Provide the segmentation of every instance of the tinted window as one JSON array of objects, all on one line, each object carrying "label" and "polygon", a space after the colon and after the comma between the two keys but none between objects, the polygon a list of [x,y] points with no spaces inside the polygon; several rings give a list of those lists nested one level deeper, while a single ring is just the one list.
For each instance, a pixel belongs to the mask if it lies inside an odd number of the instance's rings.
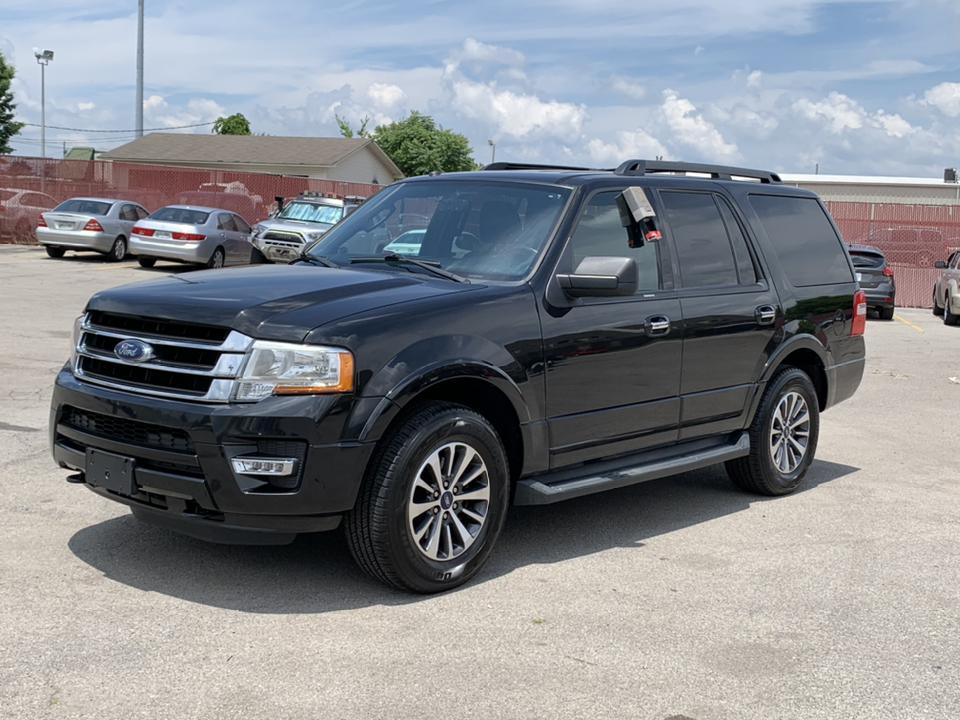
[{"label": "tinted window", "polygon": [[183,208],[173,207],[166,207],[158,210],[149,217],[153,220],[198,225],[205,225],[210,214],[205,212]]},{"label": "tinted window", "polygon": [[60,212],[90,214],[101,216],[106,216],[112,207],[112,203],[91,200],[75,199],[71,199],[62,203],[55,208],[55,211]]},{"label": "tinted window", "polygon": [[25,193],[21,199],[21,204],[28,206],[42,208],[52,208],[55,204],[50,198],[44,195],[36,193]]},{"label": "tinted window", "polygon": [[628,232],[621,222],[617,201],[621,191],[597,193],[583,209],[570,243],[572,261],[570,270],[575,270],[584,257],[630,257],[636,261],[639,273],[638,290],[645,291],[660,289],[659,256],[659,243],[649,242],[638,248],[630,248]]},{"label": "tinted window", "polygon": [[732,248],[716,202],[711,194],[668,191],[663,191],[661,195],[680,265],[681,282],[683,287],[691,288],[717,286],[734,286],[738,284],[736,264]]},{"label": "tinted window", "polygon": [[757,280],[757,272],[744,235],[743,229],[726,200],[718,197],[717,201],[727,229],[736,260],[740,284],[745,285],[755,284]]},{"label": "tinted window", "polygon": [[218,229],[230,231],[235,231],[236,227],[232,215],[226,214],[220,214],[218,217]]},{"label": "tinted window", "polygon": [[866,251],[851,251],[850,254],[855,268],[863,268],[874,269],[881,268],[884,263],[884,255]]},{"label": "tinted window", "polygon": [[234,216],[234,220],[236,227],[237,231],[247,234],[251,233],[251,228],[243,219],[238,216]]},{"label": "tinted window", "polygon": [[826,284],[852,282],[852,277],[840,239],[834,230],[825,212],[816,199],[795,197],[766,195],[751,195],[750,200],[790,282],[797,287]]},{"label": "tinted window", "polygon": [[143,219],[149,216],[150,213],[142,207],[137,206],[136,210],[138,219]]},{"label": "tinted window", "polygon": [[127,204],[122,206],[119,215],[120,219],[127,221],[135,221],[139,219],[139,217],[135,206]]}]

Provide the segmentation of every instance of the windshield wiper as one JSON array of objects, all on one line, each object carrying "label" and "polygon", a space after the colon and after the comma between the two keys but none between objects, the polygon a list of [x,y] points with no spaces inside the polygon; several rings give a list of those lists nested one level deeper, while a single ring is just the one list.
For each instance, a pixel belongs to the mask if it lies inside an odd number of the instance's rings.
[{"label": "windshield wiper", "polygon": [[340,266],[332,260],[324,256],[312,255],[306,252],[302,252],[297,256],[297,261],[319,266],[331,268],[338,268]]},{"label": "windshield wiper", "polygon": [[396,265],[416,267],[437,276],[460,283],[471,284],[469,279],[442,268],[438,262],[420,260],[392,253],[381,256],[361,257],[351,257],[351,264],[374,263],[384,263],[390,265]]}]

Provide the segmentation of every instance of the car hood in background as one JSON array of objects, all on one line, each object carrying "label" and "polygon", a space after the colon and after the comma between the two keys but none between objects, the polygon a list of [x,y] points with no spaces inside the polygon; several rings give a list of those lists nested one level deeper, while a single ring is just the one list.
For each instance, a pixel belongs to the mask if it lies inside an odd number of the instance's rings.
[{"label": "car hood in background", "polygon": [[261,266],[182,273],[147,282],[123,286],[98,293],[88,302],[88,309],[116,313],[229,327],[255,338],[299,342],[313,329],[354,314],[403,302],[476,289],[478,285],[462,285],[442,279],[412,273],[328,268],[299,264],[291,266]]}]

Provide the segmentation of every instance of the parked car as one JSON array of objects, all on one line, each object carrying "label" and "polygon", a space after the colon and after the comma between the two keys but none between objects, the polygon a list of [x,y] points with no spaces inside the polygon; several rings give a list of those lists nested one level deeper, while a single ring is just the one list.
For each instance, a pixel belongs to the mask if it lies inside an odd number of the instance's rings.
[{"label": "parked car", "polygon": [[98,198],[72,198],[62,203],[51,211],[40,214],[36,230],[37,241],[46,248],[47,254],[53,258],[62,258],[67,250],[78,251],[95,251],[105,255],[112,261],[122,260],[127,255],[129,238],[135,223],[148,216],[148,211],[138,204],[114,199]]},{"label": "parked car", "polygon": [[877,310],[881,319],[888,320],[893,319],[895,310],[896,287],[893,268],[888,264],[883,252],[877,248],[868,245],[852,244],[848,248],[854,266],[858,283],[865,293],[869,309]]},{"label": "parked car", "polygon": [[947,261],[936,261],[935,267],[944,271],[935,283],[933,294],[933,315],[943,316],[945,325],[955,325],[960,324],[960,249],[952,253]]},{"label": "parked car", "polygon": [[15,188],[0,188],[0,237],[5,236],[11,238],[18,243],[27,243],[32,242],[37,220],[40,213],[51,209],[57,205],[56,201],[50,196],[44,193],[30,190]]},{"label": "parked car", "polygon": [[130,251],[138,256],[139,265],[146,268],[153,267],[157,259],[162,259],[205,266],[209,268],[220,268],[225,265],[246,264],[251,263],[252,247],[249,241],[250,227],[239,215],[218,208],[172,205],[160,209],[136,224],[132,231],[130,242]]},{"label": "parked car", "polygon": [[[301,534],[343,527],[353,556],[367,573],[391,585],[416,592],[444,591],[467,581],[484,565],[500,533],[509,504],[549,504],[723,462],[734,483],[750,492],[780,496],[798,489],[817,451],[820,413],[854,394],[863,376],[867,302],[842,239],[816,194],[782,184],[774,172],[634,159],[609,172],[497,164],[484,171],[406,179],[374,197],[328,233],[292,266],[264,265],[109,289],[93,296],[76,325],[75,353],[56,379],[51,414],[52,455],[77,483],[131,508],[138,518],[195,536],[225,542],[284,543]],[[413,207],[430,216],[416,256],[371,252],[399,236],[386,228]]]},{"label": "parked car", "polygon": [[905,264],[923,268],[932,268],[935,258],[942,256],[946,241],[942,232],[938,228],[899,226],[874,226],[863,243],[881,249],[889,263]]},{"label": "parked car", "polygon": [[262,209],[249,195],[233,192],[199,191],[186,191],[178,194],[174,204],[183,205],[211,207],[230,211],[245,219],[252,221],[259,217]]},{"label": "parked car", "polygon": [[285,204],[276,216],[255,224],[251,241],[269,262],[290,262],[298,258],[305,246],[321,237],[327,231],[362,203],[364,199],[355,197],[344,199],[312,193],[305,193]]}]

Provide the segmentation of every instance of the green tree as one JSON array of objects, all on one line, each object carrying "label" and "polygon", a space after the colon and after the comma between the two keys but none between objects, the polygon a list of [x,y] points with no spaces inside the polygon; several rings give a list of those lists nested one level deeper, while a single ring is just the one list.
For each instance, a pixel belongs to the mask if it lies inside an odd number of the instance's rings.
[{"label": "green tree", "polygon": [[434,171],[451,172],[473,170],[478,167],[472,156],[469,142],[465,136],[439,126],[432,117],[414,111],[406,119],[377,127],[371,136],[381,148],[407,176],[424,175]]},{"label": "green tree", "polygon": [[14,121],[14,112],[17,106],[13,101],[13,95],[10,89],[11,83],[16,71],[13,66],[6,63],[4,56],[0,52],[0,154],[10,154],[12,150],[8,143],[10,139],[19,133],[25,124]]},{"label": "green tree", "polygon": [[227,135],[252,135],[250,123],[242,113],[236,113],[227,117],[219,117],[214,123],[212,130],[213,133]]},{"label": "green tree", "polygon": [[365,116],[362,120],[359,129],[355,132],[346,119],[335,113],[335,118],[341,134],[344,138],[352,138],[356,136],[362,138],[366,138],[370,137],[370,133],[368,129],[369,120],[369,116]]}]

